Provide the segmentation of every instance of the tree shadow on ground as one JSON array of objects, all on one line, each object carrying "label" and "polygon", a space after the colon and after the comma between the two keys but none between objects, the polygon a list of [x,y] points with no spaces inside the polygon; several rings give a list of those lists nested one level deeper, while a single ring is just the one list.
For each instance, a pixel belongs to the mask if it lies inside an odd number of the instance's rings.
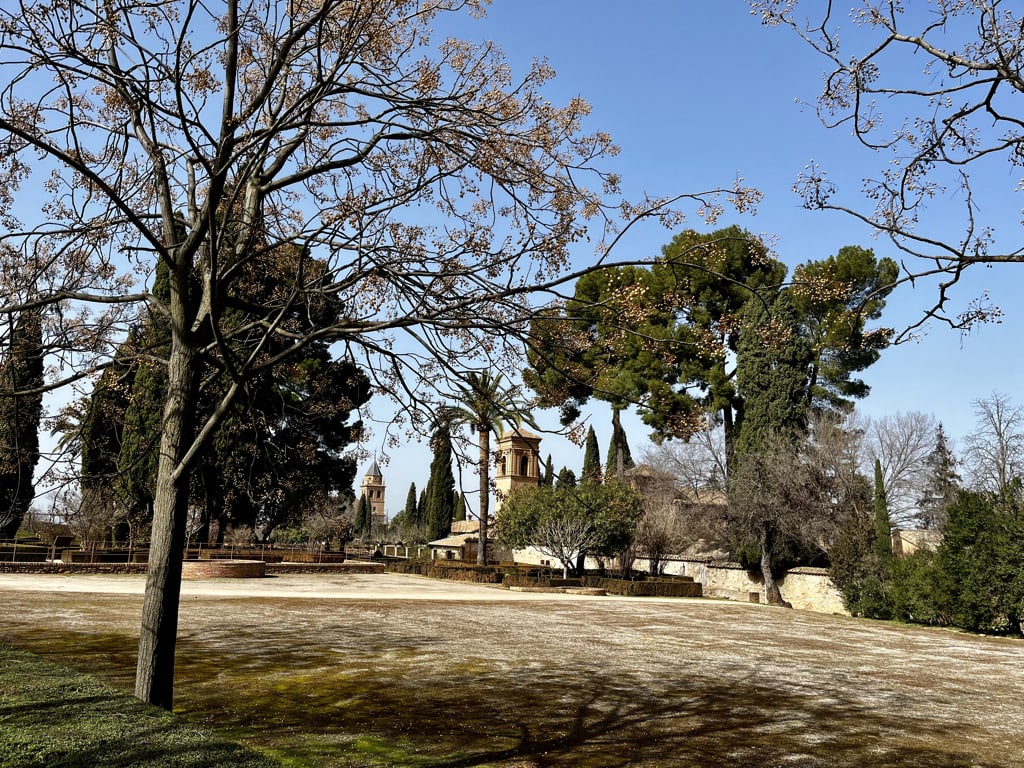
[{"label": "tree shadow on ground", "polygon": [[[956,728],[901,712],[897,700],[874,706],[865,699],[758,680],[754,674],[724,682],[698,673],[698,664],[671,668],[659,681],[579,665],[570,660],[510,668],[479,657],[426,668],[415,664],[416,652],[409,652],[406,664],[392,656],[387,667],[367,663],[373,654],[341,661],[335,669],[313,665],[306,649],[303,665],[276,652],[273,666],[245,684],[245,696],[239,696],[239,678],[205,682],[190,678],[185,709],[209,717],[208,723],[236,727],[260,734],[252,743],[275,747],[319,765],[382,765],[441,768],[505,765],[578,768],[649,766],[724,768],[735,766],[871,766],[899,768],[995,768],[1008,764],[1004,755],[986,762],[955,738]],[[285,742],[298,730],[306,733],[297,755]],[[229,664],[209,651],[201,656],[209,665]]]},{"label": "tree shadow on ground", "polygon": [[[983,733],[959,739],[964,724],[921,714],[926,711],[878,681],[838,679],[826,690],[792,679],[779,679],[742,665],[710,671],[702,663],[668,658],[657,675],[638,673],[622,662],[602,666],[568,652],[558,660],[514,660],[500,654],[452,657],[436,634],[411,627],[393,631],[376,625],[361,632],[323,634],[301,629],[270,629],[255,620],[252,626],[186,628],[179,643],[176,701],[181,714],[201,728],[213,728],[308,766],[396,766],[404,768],[550,768],[608,768],[656,766],[719,768],[742,766],[924,768],[998,768],[1024,761],[1024,753],[1006,754],[1020,744],[986,745]],[[119,682],[130,681],[134,663],[134,637],[48,628],[46,633],[19,632],[23,641],[31,634],[70,662]]]}]

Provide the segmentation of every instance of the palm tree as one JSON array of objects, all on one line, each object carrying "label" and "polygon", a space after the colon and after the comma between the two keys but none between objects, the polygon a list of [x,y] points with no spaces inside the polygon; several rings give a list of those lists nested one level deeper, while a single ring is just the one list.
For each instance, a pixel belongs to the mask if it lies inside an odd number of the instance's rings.
[{"label": "palm tree", "polygon": [[448,414],[452,424],[464,424],[469,426],[471,432],[477,432],[479,450],[478,467],[480,500],[479,505],[479,542],[477,561],[479,565],[485,565],[487,541],[490,485],[489,478],[490,448],[489,440],[491,432],[501,433],[505,425],[516,427],[525,421],[531,423],[523,410],[525,404],[519,397],[517,388],[505,386],[502,373],[469,372],[463,377],[464,385],[458,386],[457,400],[462,404],[450,408]]}]

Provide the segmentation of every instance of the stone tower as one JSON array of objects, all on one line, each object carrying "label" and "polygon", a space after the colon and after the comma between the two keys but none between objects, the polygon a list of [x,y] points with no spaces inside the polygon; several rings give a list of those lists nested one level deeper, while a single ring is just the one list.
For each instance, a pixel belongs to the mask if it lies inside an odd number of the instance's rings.
[{"label": "stone tower", "polygon": [[541,437],[521,429],[511,429],[498,439],[495,453],[496,459],[495,483],[496,487],[496,511],[501,508],[502,503],[513,489],[539,485],[541,477],[540,469],[539,448]]},{"label": "stone tower", "polygon": [[361,494],[365,495],[370,505],[373,523],[386,523],[385,502],[385,493],[386,489],[382,473],[375,459],[364,476],[363,482],[360,488]]}]

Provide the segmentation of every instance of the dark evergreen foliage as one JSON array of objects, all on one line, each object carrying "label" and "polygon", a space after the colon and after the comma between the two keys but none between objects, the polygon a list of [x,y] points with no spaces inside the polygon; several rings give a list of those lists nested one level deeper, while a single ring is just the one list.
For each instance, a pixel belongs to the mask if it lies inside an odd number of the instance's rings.
[{"label": "dark evergreen foliage", "polygon": [[892,551],[892,535],[885,495],[880,462],[876,459],[874,474],[874,512],[871,517],[855,512],[848,517],[830,550],[830,577],[842,594],[844,603],[853,615],[882,619],[892,618],[895,614],[894,559]]},{"label": "dark evergreen foliage", "polygon": [[612,433],[606,457],[606,464],[605,477],[615,477],[621,480],[621,473],[635,466],[625,431],[621,424],[620,411],[613,411]]},{"label": "dark evergreen foliage", "polygon": [[544,465],[544,473],[541,479],[541,485],[549,487],[553,487],[555,480],[555,475],[553,467],[553,462],[551,454],[549,454]]},{"label": "dark evergreen foliage", "polygon": [[972,631],[992,633],[1019,633],[1024,612],[1024,512],[1022,508],[1020,482],[1015,482],[996,495],[962,491],[950,508],[942,542],[935,559],[939,615],[953,625]]},{"label": "dark evergreen foliage", "polygon": [[450,433],[447,424],[442,424],[435,431],[431,441],[433,456],[426,491],[424,523],[428,542],[447,536],[451,529],[451,523],[454,518],[455,481],[452,466],[453,453]]},{"label": "dark evergreen foliage", "polygon": [[38,433],[42,412],[42,393],[29,391],[43,387],[44,379],[42,316],[40,310],[25,310],[19,316],[10,335],[10,343],[0,367],[0,539],[15,536],[34,497],[34,472],[39,459],[39,442]]},{"label": "dark evergreen foliage", "polygon": [[602,481],[601,458],[596,433],[591,425],[586,433],[584,454],[582,470],[580,477],[581,484],[598,484]]},{"label": "dark evergreen foliage", "polygon": [[928,476],[922,497],[918,501],[920,525],[926,529],[941,530],[945,524],[949,508],[955,502],[960,486],[960,477],[956,470],[957,461],[950,448],[941,422],[937,428],[935,447],[929,455],[927,461]]},{"label": "dark evergreen foliage", "polygon": [[789,439],[795,443],[803,438],[809,418],[809,408],[806,398],[807,374],[811,359],[811,350],[798,325],[798,320],[788,293],[783,290],[770,305],[760,300],[749,301],[741,315],[742,330],[737,351],[736,387],[744,403],[744,414],[736,446],[737,454],[761,450],[767,439]]},{"label": "dark evergreen foliage", "polygon": [[365,493],[360,495],[353,526],[353,532],[358,537],[365,537],[370,534],[372,527],[372,511],[370,503]]}]

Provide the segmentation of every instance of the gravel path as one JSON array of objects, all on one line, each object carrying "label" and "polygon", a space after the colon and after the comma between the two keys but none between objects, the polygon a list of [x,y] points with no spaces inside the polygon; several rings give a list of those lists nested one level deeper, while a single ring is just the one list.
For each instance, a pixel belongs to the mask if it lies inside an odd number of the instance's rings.
[{"label": "gravel path", "polygon": [[[1024,670],[1022,641],[711,600],[637,599],[530,593],[389,575],[283,576],[263,580],[187,582],[183,585],[176,703],[182,714],[312,766],[570,766],[703,766],[898,766],[991,768],[1024,765]],[[142,577],[0,575],[0,635],[18,645],[60,657],[130,688]]]}]

